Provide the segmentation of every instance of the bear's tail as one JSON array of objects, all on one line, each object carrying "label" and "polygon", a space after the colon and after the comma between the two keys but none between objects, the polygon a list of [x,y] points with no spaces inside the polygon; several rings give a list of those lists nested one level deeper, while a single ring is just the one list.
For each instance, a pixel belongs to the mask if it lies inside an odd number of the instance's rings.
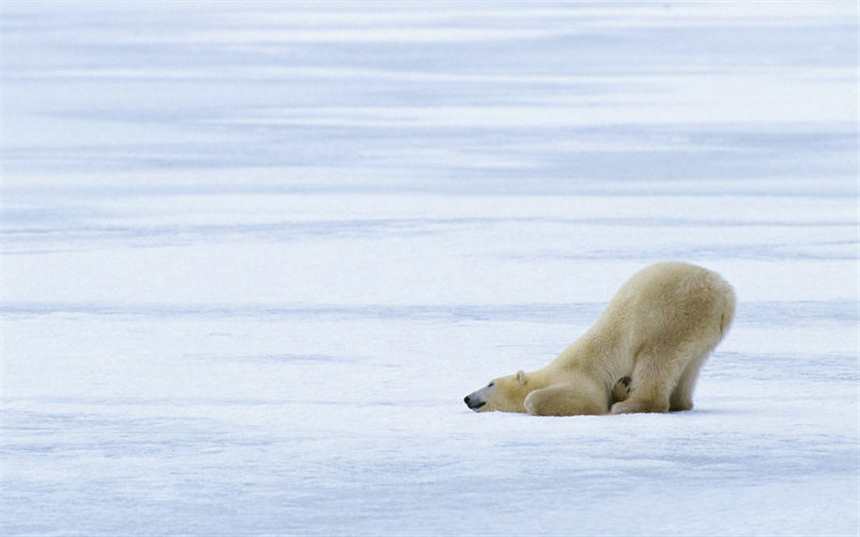
[{"label": "bear's tail", "polygon": [[721,277],[717,275],[715,279],[715,286],[718,290],[723,302],[720,320],[720,338],[722,339],[726,334],[734,321],[736,305],[736,295],[732,286]]}]

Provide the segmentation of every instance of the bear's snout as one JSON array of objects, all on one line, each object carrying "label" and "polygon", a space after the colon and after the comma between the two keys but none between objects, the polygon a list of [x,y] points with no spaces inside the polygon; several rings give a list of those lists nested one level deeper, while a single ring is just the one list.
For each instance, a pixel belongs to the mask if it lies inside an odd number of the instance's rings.
[{"label": "bear's snout", "polygon": [[464,401],[467,406],[472,410],[477,411],[480,407],[484,406],[485,402],[481,401],[474,397],[473,398],[471,394],[464,397]]}]

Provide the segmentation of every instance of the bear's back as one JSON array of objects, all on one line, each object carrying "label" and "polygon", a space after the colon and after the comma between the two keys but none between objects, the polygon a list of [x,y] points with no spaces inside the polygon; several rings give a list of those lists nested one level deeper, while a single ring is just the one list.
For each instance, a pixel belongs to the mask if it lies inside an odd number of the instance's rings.
[{"label": "bear's back", "polygon": [[673,339],[682,338],[691,332],[709,329],[719,329],[722,317],[728,309],[731,315],[734,309],[734,294],[729,284],[716,273],[696,265],[678,262],[664,262],[648,266],[632,276],[618,291],[599,322],[603,330],[622,331],[631,343],[641,344],[648,340],[668,338]]}]

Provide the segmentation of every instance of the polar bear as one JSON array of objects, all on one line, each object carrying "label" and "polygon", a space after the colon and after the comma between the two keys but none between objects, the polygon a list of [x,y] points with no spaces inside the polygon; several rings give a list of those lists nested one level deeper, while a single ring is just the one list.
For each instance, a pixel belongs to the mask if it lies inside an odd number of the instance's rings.
[{"label": "polar bear", "polygon": [[589,330],[544,368],[527,373],[521,370],[512,375],[495,379],[486,386],[466,396],[464,401],[474,412],[501,411],[557,416],[679,411],[693,409],[692,397],[699,372],[705,360],[726,334],[734,316],[736,299],[733,288],[717,273],[695,265],[676,262],[663,262],[646,267],[630,278],[618,291],[600,317]]}]

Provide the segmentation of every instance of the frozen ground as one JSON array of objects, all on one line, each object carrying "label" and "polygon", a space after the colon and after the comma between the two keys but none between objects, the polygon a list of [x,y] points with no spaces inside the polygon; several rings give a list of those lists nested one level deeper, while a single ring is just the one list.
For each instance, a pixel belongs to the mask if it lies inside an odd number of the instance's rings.
[{"label": "frozen ground", "polygon": [[[2,258],[2,403],[0,535],[156,536],[361,535],[856,535],[858,531],[858,376],[857,38],[856,3],[576,4],[522,8],[509,4],[312,5],[7,2],[2,3]],[[740,301],[736,326],[702,373],[695,412],[667,415],[554,419],[469,413],[461,397],[496,376],[543,365],[588,326],[620,283],[640,266],[661,259],[686,259],[720,270],[736,286]]]}]

